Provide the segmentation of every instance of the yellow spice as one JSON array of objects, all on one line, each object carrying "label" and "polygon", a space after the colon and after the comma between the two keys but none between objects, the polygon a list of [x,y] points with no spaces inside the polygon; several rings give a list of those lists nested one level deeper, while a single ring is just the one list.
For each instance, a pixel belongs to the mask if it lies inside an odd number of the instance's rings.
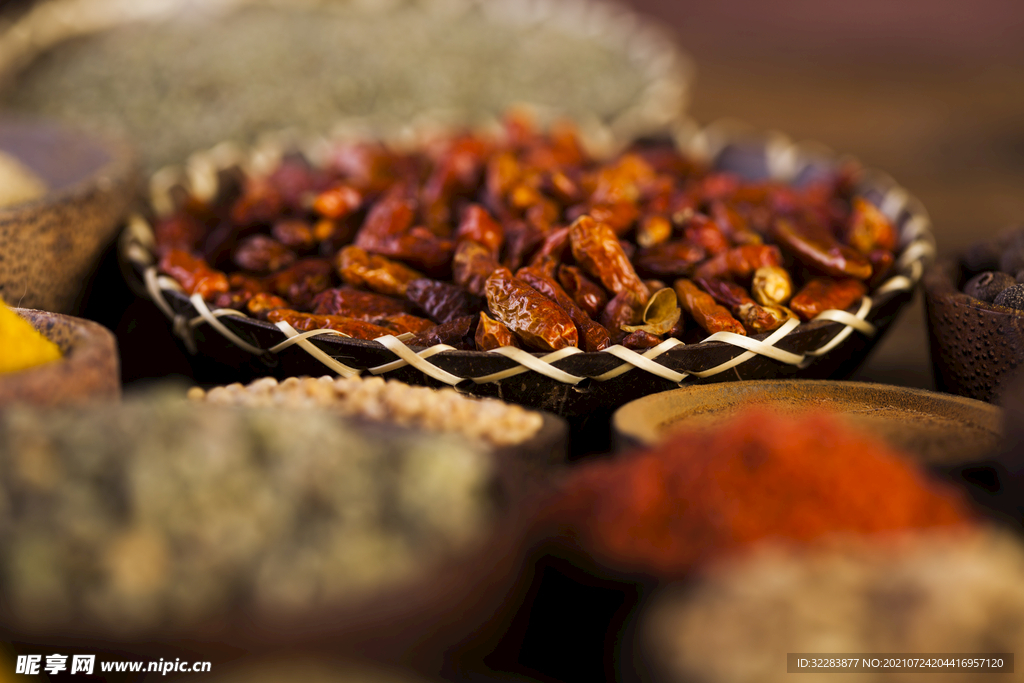
[{"label": "yellow spice", "polygon": [[0,373],[20,371],[60,359],[62,354],[57,345],[36,331],[31,324],[13,311],[0,298]]}]

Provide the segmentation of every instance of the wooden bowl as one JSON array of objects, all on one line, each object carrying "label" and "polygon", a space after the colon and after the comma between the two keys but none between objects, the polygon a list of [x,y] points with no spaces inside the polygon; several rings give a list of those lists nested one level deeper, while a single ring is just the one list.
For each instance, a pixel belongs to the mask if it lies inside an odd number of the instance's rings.
[{"label": "wooden bowl", "polygon": [[64,313],[78,313],[84,293],[84,284],[97,264],[102,253],[111,243],[134,195],[136,184],[134,155],[122,143],[103,140],[55,125],[12,120],[4,117],[0,122],[0,150],[16,159],[45,182],[50,191],[41,198],[0,209],[0,294],[10,304]]},{"label": "wooden bowl", "polygon": [[936,263],[926,271],[924,278],[925,297],[932,363],[937,387],[941,390],[988,402],[1000,402],[1000,397],[1009,380],[1024,361],[1024,313],[973,298],[961,292],[960,288],[968,276],[957,262],[947,259]]},{"label": "wooden bowl", "polygon": [[743,407],[754,405],[781,413],[796,414],[812,411],[825,411],[839,414],[858,429],[874,435],[930,464],[940,466],[980,460],[995,454],[1000,447],[1002,410],[982,402],[924,390],[855,382],[784,380],[769,380],[697,386],[647,396],[622,406],[613,416],[613,427],[619,444],[625,446],[652,444],[677,429],[710,427],[727,419]]},{"label": "wooden bowl", "polygon": [[23,371],[0,375],[0,407],[14,403],[24,403],[42,406],[58,406],[91,400],[118,400],[121,394],[118,356],[116,340],[110,331],[96,323],[79,318],[43,311],[24,309],[14,309],[17,313],[27,320],[43,335],[58,345],[64,356],[61,360]]}]

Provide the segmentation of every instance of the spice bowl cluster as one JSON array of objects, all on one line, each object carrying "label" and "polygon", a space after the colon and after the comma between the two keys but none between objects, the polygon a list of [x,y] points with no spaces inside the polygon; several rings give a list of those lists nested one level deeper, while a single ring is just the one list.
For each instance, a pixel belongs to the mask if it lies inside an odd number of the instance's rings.
[{"label": "spice bowl cluster", "polygon": [[[0,638],[18,656],[75,650],[211,660],[220,680],[543,681],[781,681],[786,652],[1024,652],[1019,450],[1001,408],[963,396],[847,381],[924,285],[941,389],[991,400],[1020,363],[1024,238],[1019,230],[937,265],[929,218],[921,203],[886,175],[818,147],[724,123],[700,125],[684,118],[688,60],[642,18],[599,2],[304,2],[137,3],[55,0],[28,10],[0,40],[0,107],[118,127],[133,140],[146,171],[95,143],[27,156],[0,188],[17,194],[0,213],[0,232],[33,237],[22,212],[47,205],[44,185],[80,188],[72,170],[111,163],[82,190],[122,232],[104,259],[67,238],[53,244],[108,268],[122,291],[110,298],[81,272],[51,310],[87,301],[118,321],[119,350],[95,322],[0,304]],[[16,273],[0,287],[10,304],[34,278]],[[118,355],[153,372],[118,382]],[[60,228],[85,226],[85,214],[70,209]]]}]

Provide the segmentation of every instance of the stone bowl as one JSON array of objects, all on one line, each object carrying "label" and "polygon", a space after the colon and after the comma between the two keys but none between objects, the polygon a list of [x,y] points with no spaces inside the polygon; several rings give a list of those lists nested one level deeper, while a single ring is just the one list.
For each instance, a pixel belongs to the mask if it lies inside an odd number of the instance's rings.
[{"label": "stone bowl", "polygon": [[999,403],[1001,395],[1009,380],[1024,361],[1024,313],[973,298],[959,291],[968,276],[958,262],[948,259],[935,263],[924,275],[925,302],[927,314],[931,356],[937,389],[984,401]]},{"label": "stone bowl", "polygon": [[89,278],[105,249],[112,243],[119,225],[134,196],[137,178],[133,153],[121,142],[104,140],[51,124],[0,118],[0,151],[10,155],[45,182],[49,190],[43,197],[0,209],[0,297],[13,305],[65,313],[79,312]]},{"label": "stone bowl", "polygon": [[27,370],[0,375],[0,408],[8,404],[21,403],[42,406],[61,406],[91,400],[118,400],[121,394],[117,343],[112,333],[97,323],[74,317],[42,311],[26,309],[13,309],[41,333],[57,345],[65,356],[60,360]]}]

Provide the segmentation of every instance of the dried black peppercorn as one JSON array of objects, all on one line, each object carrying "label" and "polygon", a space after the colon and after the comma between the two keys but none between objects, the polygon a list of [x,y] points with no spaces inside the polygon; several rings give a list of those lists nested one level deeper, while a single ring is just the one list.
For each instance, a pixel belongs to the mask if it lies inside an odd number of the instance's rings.
[{"label": "dried black peppercorn", "polygon": [[1024,310],[1024,284],[1016,284],[1005,289],[994,299],[993,303],[1018,310]]},{"label": "dried black peppercorn", "polygon": [[1002,291],[1016,284],[1016,280],[1006,273],[989,271],[979,274],[968,281],[964,287],[963,292],[969,296],[991,303]]}]

